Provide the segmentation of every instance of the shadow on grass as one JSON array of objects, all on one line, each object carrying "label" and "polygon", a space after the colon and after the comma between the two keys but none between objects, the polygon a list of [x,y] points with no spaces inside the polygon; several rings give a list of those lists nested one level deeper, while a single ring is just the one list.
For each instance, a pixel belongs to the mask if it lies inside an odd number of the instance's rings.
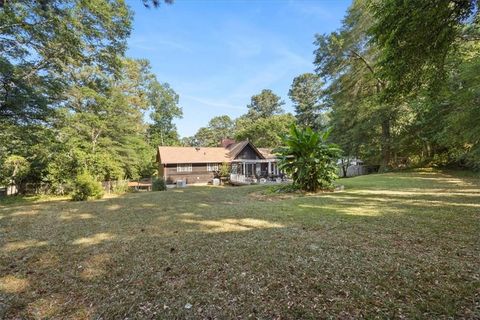
[{"label": "shadow on grass", "polygon": [[129,194],[122,197],[82,203],[54,202],[0,208],[0,318],[152,318],[264,317],[310,318],[334,316],[359,317],[471,316],[474,312],[475,289],[479,285],[478,270],[479,258],[478,183],[450,184],[444,174],[428,184],[421,176],[379,176],[348,180],[345,192],[267,202],[253,201],[249,194],[263,189],[259,186],[232,189],[190,188],[165,192]]}]

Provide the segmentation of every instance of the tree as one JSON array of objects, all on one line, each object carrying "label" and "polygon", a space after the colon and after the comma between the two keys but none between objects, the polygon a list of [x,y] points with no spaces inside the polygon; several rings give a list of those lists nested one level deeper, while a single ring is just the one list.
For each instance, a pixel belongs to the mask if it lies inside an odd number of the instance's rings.
[{"label": "tree", "polygon": [[369,140],[361,142],[367,145],[369,150],[380,150],[379,154],[376,151],[370,160],[382,163],[382,168],[386,169],[391,165],[392,143],[392,127],[397,124],[399,109],[398,104],[382,102],[380,97],[384,90],[385,82],[376,64],[380,49],[375,46],[368,45],[370,39],[368,31],[372,24],[372,14],[367,6],[368,2],[357,0],[351,5],[340,30],[327,35],[316,35],[315,65],[318,74],[330,83],[327,92],[329,102],[332,107],[332,121],[340,123],[333,116],[351,117],[351,128],[334,131],[348,137],[352,130],[357,132],[368,123],[369,133],[373,133]]},{"label": "tree", "polygon": [[160,145],[164,146],[175,145],[179,145],[179,138],[177,130],[173,120],[182,117],[182,110],[178,105],[179,97],[171,87],[167,84],[160,84],[156,79],[152,79],[148,89],[149,89],[149,101],[151,105],[151,110],[150,117],[153,122],[149,127],[149,137],[151,146],[156,147]]},{"label": "tree", "polygon": [[285,103],[281,99],[280,97],[276,95],[273,91],[268,89],[265,89],[260,92],[262,93],[252,96],[250,104],[246,106],[249,110],[247,116],[253,119],[266,118],[274,115],[283,113],[282,107]]},{"label": "tree", "polygon": [[183,137],[180,141],[180,145],[186,147],[190,147],[201,146],[195,137],[196,136],[186,136],[188,137]]},{"label": "tree", "polygon": [[412,155],[413,160],[424,165],[434,163],[443,165],[450,164],[479,168],[480,147],[477,122],[480,114],[472,106],[478,99],[479,92],[476,85],[479,62],[478,45],[480,38],[480,20],[478,2],[473,0],[451,1],[413,1],[381,1],[372,6],[374,22],[369,31],[371,43],[382,48],[378,61],[378,67],[385,82],[385,89],[382,95],[382,101],[407,104],[411,109],[410,119],[404,129],[399,144],[404,153]]},{"label": "tree", "polygon": [[30,165],[28,161],[24,157],[16,155],[10,155],[5,161],[2,167],[2,177],[5,183],[11,184],[15,185],[18,189],[20,185],[28,174],[30,169]]},{"label": "tree", "polygon": [[440,82],[444,81],[447,71],[444,67],[448,56],[461,41],[457,40],[480,40],[478,29],[470,28],[474,19],[478,19],[478,1],[474,0],[432,0],[424,1],[408,0],[404,1],[392,0],[374,1],[372,6],[373,24],[369,30],[373,43],[382,48],[378,63],[381,70],[381,76],[386,82],[385,99],[390,99],[400,95],[411,94],[413,90],[421,89],[426,85],[436,85]]},{"label": "tree", "polygon": [[333,189],[333,183],[337,177],[338,168],[336,164],[341,150],[334,144],[327,143],[328,136],[331,131],[326,131],[322,133],[315,132],[310,127],[305,129],[292,125],[289,133],[282,142],[285,145],[275,150],[279,156],[279,168],[291,176],[293,180],[293,186],[301,190],[309,192],[315,192],[319,190]]},{"label": "tree", "polygon": [[69,148],[70,160],[75,164],[75,173],[86,171],[94,175],[97,179],[104,180],[117,179],[125,177],[136,178],[149,167],[146,163],[145,158],[153,162],[153,150],[147,145],[146,134],[147,128],[143,122],[143,115],[149,105],[148,94],[144,94],[144,90],[149,87],[146,81],[150,77],[144,61],[126,59],[122,62],[122,78],[117,78],[102,72],[99,68],[87,66],[71,72],[75,81],[68,93],[69,100],[65,107],[59,110],[58,119],[55,127],[58,132],[58,141]]},{"label": "tree", "polygon": [[478,126],[474,124],[480,116],[474,105],[480,95],[475,85],[480,58],[478,52],[478,41],[480,37],[479,18],[477,1],[468,0],[454,1],[431,0],[427,1],[367,0],[356,0],[350,7],[340,29],[328,35],[316,35],[315,70],[329,84],[325,91],[324,103],[331,109],[330,119],[333,129],[331,138],[345,150],[347,158],[359,156],[368,162],[381,163],[382,167],[412,165],[451,164],[473,167],[479,167],[480,149]]},{"label": "tree", "polygon": [[65,0],[31,1],[4,1],[0,14],[0,110],[0,166],[4,165],[10,156],[15,155],[28,160],[30,169],[21,182],[49,182],[54,192],[63,193],[66,185],[71,183],[75,176],[85,171],[99,179],[135,178],[154,174],[154,150],[149,144],[149,126],[144,123],[145,112],[151,113],[153,118],[152,129],[152,138],[160,136],[165,140],[178,141],[178,136],[172,119],[181,115],[181,110],[178,106],[178,95],[166,84],[160,84],[152,73],[148,61],[125,58],[126,41],[131,29],[132,13],[123,0],[85,0],[79,1]]},{"label": "tree", "polygon": [[289,94],[290,99],[294,102],[295,114],[298,124],[305,127],[310,127],[314,129],[320,129],[323,125],[321,115],[321,110],[323,106],[321,102],[323,92],[322,88],[323,84],[320,77],[318,75],[310,73],[306,73],[294,78]]},{"label": "tree", "polygon": [[296,121],[295,117],[290,114],[284,114],[280,115],[275,115],[263,118],[253,119],[248,116],[242,116],[236,120],[235,129],[235,139],[239,141],[249,139],[256,147],[277,147],[281,145],[282,138],[288,133],[290,125]]},{"label": "tree", "polygon": [[192,145],[197,145],[207,147],[213,147],[218,146],[222,139],[226,138],[233,137],[234,131],[234,124],[231,118],[227,115],[223,115],[212,118],[209,122],[207,127],[203,127],[198,130],[194,137],[195,142],[191,142]]},{"label": "tree", "polygon": [[68,77],[65,73],[65,66],[86,64],[95,65],[104,70],[115,71],[118,66],[118,56],[126,50],[126,40],[131,28],[131,12],[122,0],[102,0],[68,1],[59,0],[43,1],[23,1],[6,1],[0,13],[0,49],[2,53],[0,60],[0,126],[7,122],[21,126],[33,121],[46,121],[51,114],[52,109],[60,102],[64,88],[68,85]]}]

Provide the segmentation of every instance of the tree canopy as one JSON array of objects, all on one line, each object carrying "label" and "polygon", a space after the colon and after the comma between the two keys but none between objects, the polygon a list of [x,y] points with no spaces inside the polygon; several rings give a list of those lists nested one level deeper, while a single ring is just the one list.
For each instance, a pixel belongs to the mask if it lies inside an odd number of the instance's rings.
[{"label": "tree canopy", "polygon": [[318,129],[324,125],[321,112],[324,107],[322,103],[323,93],[323,83],[318,75],[311,73],[305,73],[294,78],[291,89],[289,91],[289,96],[294,104],[295,112],[298,123],[303,126]]},{"label": "tree canopy", "polygon": [[[183,113],[178,105],[179,97],[168,84],[159,82],[151,71],[148,61],[131,59],[125,56],[127,38],[131,32],[132,13],[123,0],[101,0],[67,1],[54,0],[50,1],[6,1],[0,11],[0,127],[0,180],[7,184],[11,180],[34,183],[50,183],[53,192],[63,192],[65,186],[78,174],[86,172],[99,180],[151,176],[154,172],[154,144],[178,144],[178,134],[172,121]],[[144,119],[148,113],[153,123],[146,123]]]},{"label": "tree canopy", "polygon": [[469,119],[479,120],[478,113],[470,106],[477,101],[479,92],[473,83],[479,61],[478,49],[479,39],[478,34],[479,26],[478,7],[475,1],[396,1],[357,0],[353,2],[340,28],[329,34],[316,36],[315,64],[317,73],[327,84],[323,98],[330,111],[330,124],[333,129],[330,139],[338,143],[349,156],[360,157],[370,163],[381,164],[384,169],[408,165],[465,165],[478,168],[478,138],[478,129]]},{"label": "tree canopy", "polygon": [[251,101],[249,105],[247,105],[248,111],[247,116],[254,119],[261,118],[266,118],[274,115],[283,113],[282,106],[286,103],[270,89],[264,89],[258,94],[251,97]]}]

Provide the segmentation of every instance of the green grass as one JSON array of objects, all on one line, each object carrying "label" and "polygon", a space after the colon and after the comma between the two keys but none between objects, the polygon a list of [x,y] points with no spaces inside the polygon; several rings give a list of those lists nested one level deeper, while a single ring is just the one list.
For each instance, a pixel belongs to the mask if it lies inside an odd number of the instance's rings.
[{"label": "green grass", "polygon": [[346,188],[342,192],[292,196],[265,194],[266,186],[230,188],[196,187],[158,192],[128,194],[121,197],[80,203],[66,201],[0,205],[0,318],[92,318],[115,319],[128,317],[132,319],[213,318],[307,319],[330,318],[480,318],[480,182],[478,178],[463,174],[420,171],[367,176],[339,180]]},{"label": "green grass", "polygon": [[70,197],[68,196],[41,195],[31,195],[25,196],[21,195],[17,195],[15,196],[1,196],[0,199],[0,206],[19,204],[35,203],[70,199]]}]

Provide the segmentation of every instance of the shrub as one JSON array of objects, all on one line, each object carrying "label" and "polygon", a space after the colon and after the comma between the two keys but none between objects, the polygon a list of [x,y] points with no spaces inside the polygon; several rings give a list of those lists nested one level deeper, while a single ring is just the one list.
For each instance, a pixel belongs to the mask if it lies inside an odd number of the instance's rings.
[{"label": "shrub", "polygon": [[228,163],[224,162],[223,162],[219,169],[219,175],[221,178],[224,177],[229,177],[230,175],[231,170],[230,169],[230,165]]},{"label": "shrub", "polygon": [[90,174],[84,172],[76,177],[73,183],[73,188],[72,199],[75,201],[84,201],[90,199],[98,199],[102,198],[103,194],[103,189],[100,183],[93,178]]},{"label": "shrub", "polygon": [[167,188],[165,180],[162,178],[155,178],[152,184],[152,190],[155,191],[165,191]]},{"label": "shrub", "polygon": [[293,179],[293,187],[304,191],[315,192],[321,189],[333,189],[333,183],[337,176],[338,169],[336,163],[341,151],[337,146],[326,142],[330,131],[321,133],[315,132],[310,128],[300,129],[295,125],[291,125],[289,136],[286,136],[283,142],[285,146],[276,150],[280,157],[279,164],[279,168],[286,171]]},{"label": "shrub", "polygon": [[128,181],[124,180],[119,180],[115,181],[113,186],[112,188],[112,192],[118,194],[126,193],[128,190]]}]

